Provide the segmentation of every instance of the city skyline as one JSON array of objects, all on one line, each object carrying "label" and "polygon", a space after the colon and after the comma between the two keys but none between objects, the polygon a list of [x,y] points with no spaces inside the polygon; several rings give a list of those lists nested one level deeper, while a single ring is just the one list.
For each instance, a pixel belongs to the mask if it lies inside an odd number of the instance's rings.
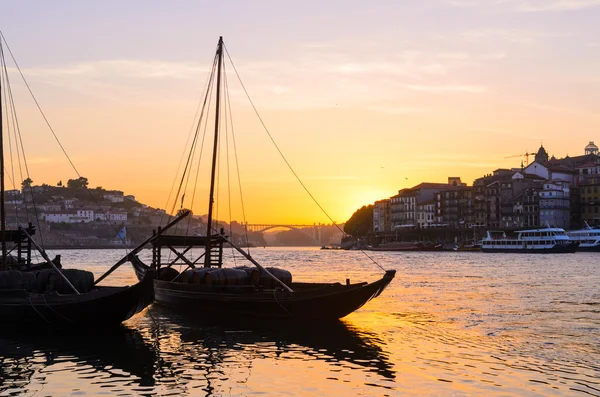
[{"label": "city skyline", "polygon": [[[498,168],[518,167],[522,159],[513,156],[536,151],[542,143],[552,157],[580,155],[588,141],[595,141],[600,119],[599,31],[600,1],[453,0],[403,4],[381,1],[366,6],[358,2],[283,4],[272,2],[213,4],[180,0],[172,5],[159,2],[63,2],[56,4],[4,1],[0,27],[37,99],[81,175],[89,179],[90,185],[125,191],[154,207],[168,209],[167,198],[201,93],[218,38],[221,34],[247,89],[270,132],[305,185],[336,222],[345,222],[356,209],[422,182],[442,182],[449,176],[459,176],[467,183]],[[329,223],[276,154],[262,149],[268,140],[249,110],[240,108],[236,122],[240,131],[250,135],[238,142],[251,150],[240,164],[248,222]],[[17,106],[23,131],[32,130],[36,142],[28,152],[33,182],[51,184],[75,177],[49,138],[41,138],[43,123],[31,102]],[[206,203],[199,199],[195,213],[206,213]],[[23,92],[15,91],[16,99],[25,99]],[[19,76],[11,69],[11,83]]]}]

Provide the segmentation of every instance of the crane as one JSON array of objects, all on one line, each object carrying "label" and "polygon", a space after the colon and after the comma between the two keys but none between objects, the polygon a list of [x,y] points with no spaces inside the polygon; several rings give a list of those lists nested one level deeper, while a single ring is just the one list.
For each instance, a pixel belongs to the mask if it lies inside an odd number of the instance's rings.
[{"label": "crane", "polygon": [[523,155],[526,159],[526,165],[528,165],[528,160],[530,155],[536,155],[536,153],[531,152],[531,153],[526,151],[525,153],[521,154],[513,155],[505,157],[503,158],[507,159],[510,158],[523,157]]}]

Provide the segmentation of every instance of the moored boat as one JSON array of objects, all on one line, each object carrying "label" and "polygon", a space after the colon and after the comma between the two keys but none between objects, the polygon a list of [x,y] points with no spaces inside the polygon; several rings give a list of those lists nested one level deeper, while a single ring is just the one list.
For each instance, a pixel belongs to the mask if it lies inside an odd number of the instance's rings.
[{"label": "moored boat", "polygon": [[586,226],[584,229],[567,231],[567,234],[572,241],[579,243],[577,251],[590,252],[600,252],[600,229],[590,227],[586,222]]},{"label": "moored boat", "polygon": [[[139,279],[150,269],[157,271],[154,282],[156,303],[164,305],[174,310],[187,311],[193,316],[207,316],[232,320],[263,320],[267,318],[294,321],[321,320],[336,320],[358,309],[370,300],[378,296],[394,278],[395,270],[387,270],[380,279],[370,282],[351,283],[347,278],[346,283],[334,282],[293,282],[291,273],[284,269],[285,263],[280,264],[281,268],[275,267],[264,267],[226,236],[224,230],[215,227],[216,221],[213,217],[218,153],[220,127],[220,102],[230,95],[221,96],[224,46],[220,37],[209,82],[214,82],[212,90],[215,94],[215,116],[208,213],[206,220],[206,234],[202,236],[164,235],[153,241],[153,261],[149,267],[136,256],[130,256]],[[251,266],[235,269],[224,266],[223,245],[233,248],[234,252],[249,261]],[[201,114],[198,124],[197,135],[206,121]],[[211,89],[207,89],[204,103],[210,104]],[[199,255],[193,252],[196,247],[204,248]],[[166,260],[169,254],[175,254],[174,260]],[[192,146],[188,159],[194,159]],[[182,208],[185,194],[181,194],[181,204]],[[179,196],[175,200],[179,205]],[[227,103],[222,107],[228,109]],[[193,142],[201,139],[196,137]]]},{"label": "moored boat", "polygon": [[481,251],[491,253],[495,252],[506,253],[574,253],[580,243],[571,241],[569,237],[562,228],[554,228],[548,227],[544,228],[516,231],[514,236],[510,237],[503,231],[488,231],[486,237],[482,239]]},{"label": "moored boat", "polygon": [[[65,329],[76,328],[80,330],[117,326],[152,303],[154,296],[153,282],[154,274],[152,270],[136,283],[130,286],[106,286],[97,284],[117,267],[112,268],[95,282],[93,272],[73,268],[63,269],[58,257],[51,261],[44,249],[34,239],[35,229],[30,222],[28,227],[24,227],[16,215],[11,219],[12,227],[7,226],[5,191],[5,170],[22,166],[25,162],[20,129],[15,121],[17,119],[4,56],[3,45],[6,41],[0,31],[0,316],[4,329],[33,328],[49,327]],[[34,198],[28,167],[22,167],[26,172],[26,179],[22,185],[23,193]],[[35,200],[31,199],[21,217],[39,213],[39,209],[35,207]],[[32,247],[45,260],[41,263],[32,263]],[[16,158],[19,164],[5,165],[5,148],[11,159]],[[128,255],[116,265],[127,262]],[[133,252],[139,251],[142,247],[137,247]],[[5,141],[4,134],[11,138]]]},{"label": "moored boat", "polygon": [[373,251],[439,251],[444,250],[444,244],[438,244],[418,242],[388,242],[390,243],[385,243],[375,246],[368,248]]}]

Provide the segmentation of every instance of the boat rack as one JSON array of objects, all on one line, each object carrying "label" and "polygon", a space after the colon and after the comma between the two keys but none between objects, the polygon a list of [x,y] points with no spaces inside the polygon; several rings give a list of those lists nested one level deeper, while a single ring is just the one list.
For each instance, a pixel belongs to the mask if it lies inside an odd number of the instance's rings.
[{"label": "boat rack", "polygon": [[[152,242],[152,267],[158,269],[179,264],[186,264],[190,267],[216,267],[221,268],[223,263],[223,245],[227,241],[223,234],[216,234],[209,237],[205,236],[197,236],[175,235],[161,234],[159,227],[158,232],[154,231],[154,235],[159,234]],[[198,256],[193,256],[192,248],[204,248],[204,251]],[[167,249],[169,255],[165,254],[162,249]],[[167,257],[173,258],[166,261],[163,260]],[[207,248],[209,253],[208,257],[206,256]],[[174,259],[170,254],[175,254]]]},{"label": "boat rack", "polygon": [[31,264],[31,258],[32,244],[29,236],[35,235],[35,226],[30,222],[25,230],[20,226],[16,229],[5,230],[4,241],[10,244],[10,251],[7,253],[11,254],[11,263],[8,265],[26,266],[27,269]]}]

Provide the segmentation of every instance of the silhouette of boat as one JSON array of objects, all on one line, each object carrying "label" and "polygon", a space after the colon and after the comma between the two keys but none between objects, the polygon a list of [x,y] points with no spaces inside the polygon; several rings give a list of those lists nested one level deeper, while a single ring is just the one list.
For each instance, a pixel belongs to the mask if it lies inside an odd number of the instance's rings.
[{"label": "silhouette of boat", "polygon": [[[206,236],[194,236],[162,235],[153,242],[153,262],[150,267],[136,257],[131,256],[138,278],[142,278],[148,269],[156,270],[157,277],[154,283],[156,303],[196,313],[200,307],[204,316],[231,318],[251,317],[255,319],[264,318],[274,318],[298,321],[339,319],[358,309],[381,293],[395,276],[395,270],[387,270],[382,278],[373,282],[345,283],[304,283],[292,282],[292,275],[283,269],[263,267],[247,253],[232,242],[223,231],[214,231],[213,207],[219,143],[221,94],[224,48],[223,41],[220,37],[209,82],[216,82],[212,91],[216,93],[215,106],[215,123]],[[222,267],[223,244],[229,244],[256,268],[232,269]],[[169,253],[176,253],[176,258],[191,270],[180,272],[173,268],[175,261],[162,262],[167,255],[162,252],[165,247]],[[195,247],[204,247],[204,252],[197,258],[187,258],[183,255]],[[211,90],[207,89],[204,104],[209,103]],[[195,131],[201,132],[202,116]],[[178,252],[176,247],[185,247],[184,252]],[[193,142],[201,140],[197,134]],[[203,267],[195,266],[203,261]],[[190,152],[189,160],[195,156]]]},{"label": "silhouette of boat", "polygon": [[[0,31],[0,241],[1,245],[0,260],[0,318],[4,327],[25,326],[42,326],[68,328],[97,327],[113,326],[119,324],[142,310],[153,301],[153,272],[149,272],[147,276],[134,285],[125,287],[97,286],[98,282],[110,273],[112,269],[95,282],[93,272],[76,269],[61,269],[60,262],[50,260],[43,249],[32,237],[35,231],[31,224],[26,228],[20,226],[15,230],[6,229],[4,144],[3,135],[13,136],[12,143],[22,142],[19,129],[15,124],[15,111],[13,106],[12,89],[3,85],[9,81],[2,43],[7,43]],[[32,247],[38,250],[45,261],[42,265],[31,263]],[[17,145],[11,150],[18,150],[19,159],[24,158],[21,147]],[[9,111],[5,116],[1,111],[7,107]],[[4,132],[5,118],[7,127]],[[33,190],[26,192],[33,195]],[[127,261],[125,256],[121,263]]]}]

